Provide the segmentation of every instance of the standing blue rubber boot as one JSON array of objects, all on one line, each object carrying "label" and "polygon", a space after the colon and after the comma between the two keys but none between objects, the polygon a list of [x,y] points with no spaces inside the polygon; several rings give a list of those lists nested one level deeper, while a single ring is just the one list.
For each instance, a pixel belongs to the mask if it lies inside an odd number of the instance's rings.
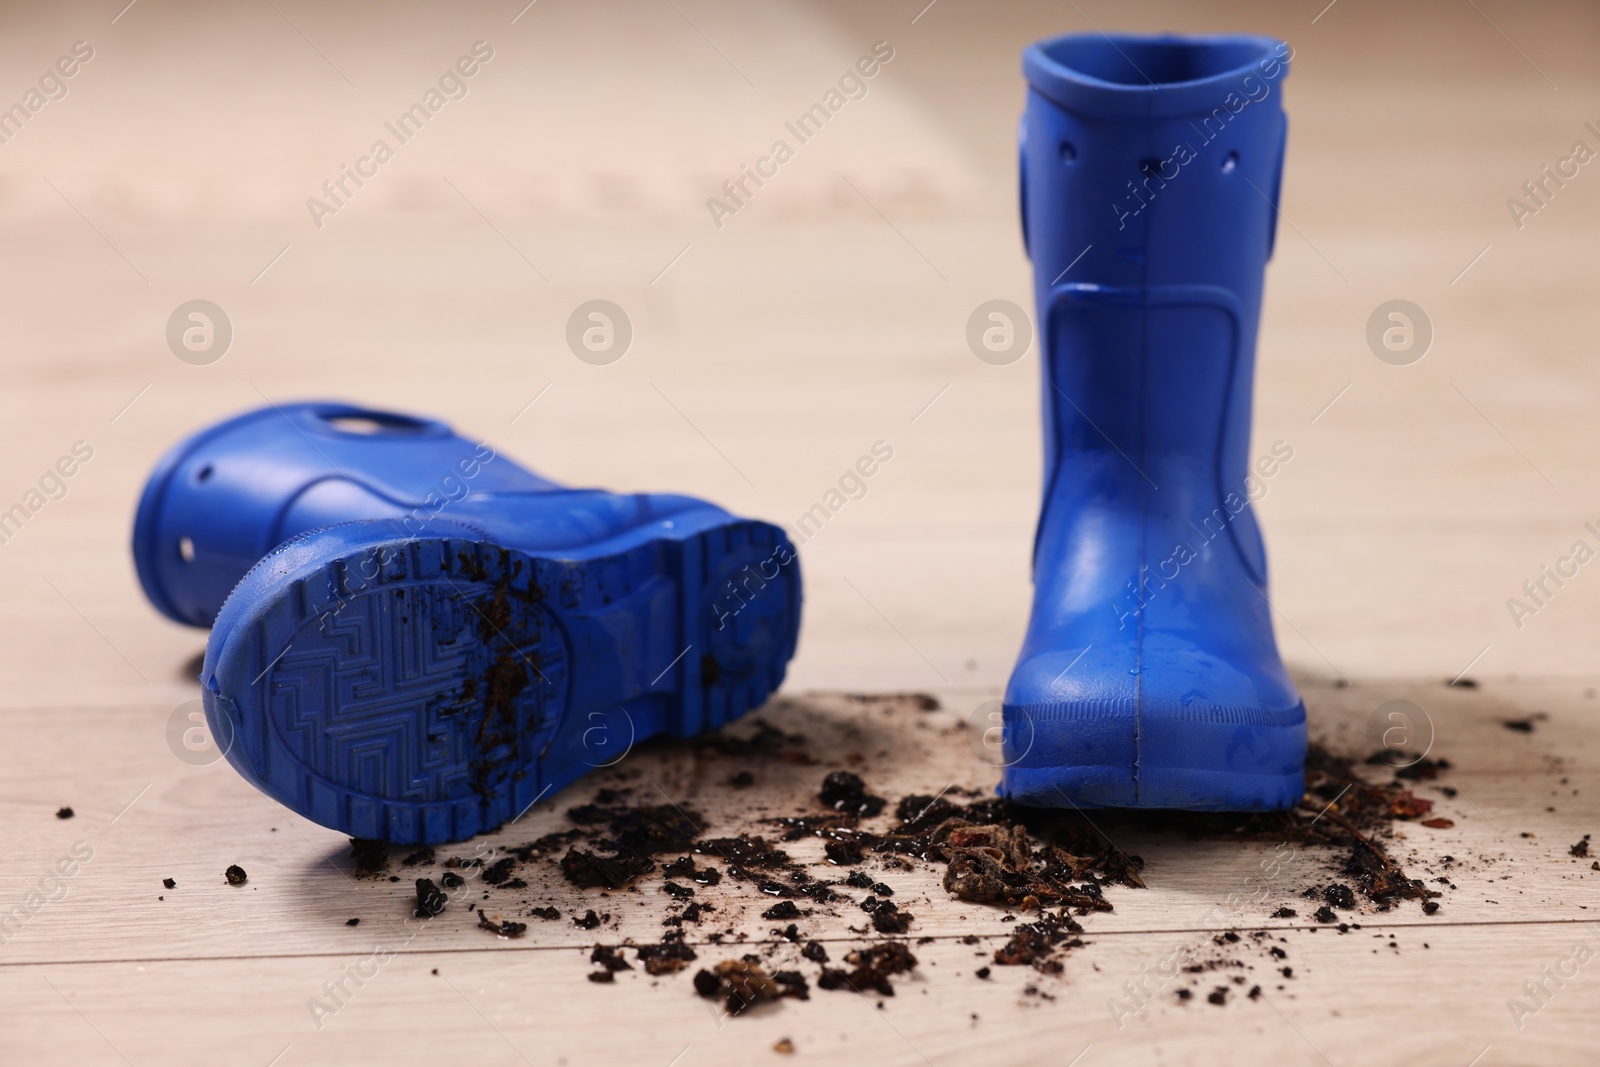
[{"label": "standing blue rubber boot", "polygon": [[636,743],[656,734],[687,736],[711,730],[761,704],[779,685],[796,646],[802,585],[793,546],[777,526],[741,519],[693,497],[562,488],[431,420],[331,403],[307,403],[252,411],[191,436],[162,458],[146,487],[136,516],[133,549],[141,584],[156,607],[176,621],[212,628],[200,679],[210,729],[234,767],[264,792],[316,822],[356,836],[407,844],[447,842],[494,829],[595,767],[614,764]]},{"label": "standing blue rubber boot", "polygon": [[1250,504],[1292,449],[1281,443],[1252,459],[1249,444],[1254,353],[1265,262],[1272,248],[1286,126],[1280,98],[1290,49],[1261,37],[1107,37],[1096,34],[1042,40],[1024,53],[1029,92],[1021,133],[1022,225],[1034,268],[1043,362],[1045,491],[1034,551],[1035,598],[1028,633],[1004,700],[1006,757],[1002,791],[1020,803],[1250,811],[1288,808],[1302,796],[1306,732],[1304,707],[1284,668],[1273,637],[1263,544]]}]

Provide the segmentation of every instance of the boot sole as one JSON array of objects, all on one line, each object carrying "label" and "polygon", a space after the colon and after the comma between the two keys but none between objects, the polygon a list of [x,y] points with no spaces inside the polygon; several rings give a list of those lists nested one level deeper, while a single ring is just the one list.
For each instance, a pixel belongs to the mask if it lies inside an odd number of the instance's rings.
[{"label": "boot sole", "polygon": [[781,684],[798,632],[802,587],[793,548],[780,528],[716,514],[714,518],[685,516],[573,553],[542,555],[471,537],[398,537],[387,522],[346,523],[314,532],[284,546],[246,575],[224,606],[210,640],[202,679],[207,717],[230,762],[263,791],[313,821],[355,836],[416,845],[461,840],[499,827],[586,773],[619,762],[639,743],[660,733],[686,737],[713,730],[758,706]]},{"label": "boot sole", "polygon": [[1265,811],[1290,809],[1303,798],[1307,735],[1303,702],[1291,709],[1146,707],[1136,713],[1133,700],[1089,704],[1004,706],[1008,742],[1021,750],[1004,770],[1001,792],[1018,803],[1038,806],[1098,808],[1157,808],[1198,811]]}]

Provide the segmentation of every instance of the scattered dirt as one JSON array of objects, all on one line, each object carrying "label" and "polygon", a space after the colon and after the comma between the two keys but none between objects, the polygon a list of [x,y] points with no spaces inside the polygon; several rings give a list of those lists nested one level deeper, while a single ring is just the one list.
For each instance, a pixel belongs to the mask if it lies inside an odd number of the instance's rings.
[{"label": "scattered dirt", "polygon": [[843,958],[852,970],[825,968],[817,981],[818,988],[828,990],[847,989],[859,992],[871,989],[885,996],[893,996],[896,992],[890,980],[893,976],[907,973],[916,968],[918,961],[903,941],[886,941],[850,952]]},{"label": "scattered dirt", "polygon": [[656,863],[647,857],[639,856],[602,857],[593,853],[572,848],[561,862],[562,872],[571,883],[580,888],[604,887],[611,889],[621,888],[638,877],[654,869]]},{"label": "scattered dirt", "polygon": [[737,1015],[758,1003],[792,994],[764,972],[758,956],[748,955],[741,959],[722,960],[709,970],[703,969],[697,972],[694,978],[694,988],[699,995],[708,999],[722,999],[729,1014]]},{"label": "scattered dirt", "polygon": [[56,817],[63,820],[73,818],[75,814],[74,810],[69,806],[62,806],[56,813]]},{"label": "scattered dirt", "polygon": [[590,962],[599,966],[602,970],[589,974],[588,979],[593,982],[614,982],[615,972],[629,970],[633,968],[620,953],[616,947],[596,944],[591,951]]},{"label": "scattered dirt", "polygon": [[376,877],[387,868],[389,859],[389,844],[381,840],[358,838],[351,838],[352,855],[355,862],[357,875],[363,877]]},{"label": "scattered dirt", "polygon": [[506,920],[501,920],[497,913],[492,920],[483,909],[478,911],[478,926],[503,938],[521,938],[527,930],[527,924]]},{"label": "scattered dirt", "polygon": [[442,913],[448,904],[449,897],[432,879],[420,878],[415,880],[415,903],[414,916],[418,918],[433,918]]},{"label": "scattered dirt", "polygon": [[1591,834],[1585,834],[1579,841],[1571,846],[1568,851],[1571,856],[1579,858],[1585,858],[1590,856],[1590,844]]},{"label": "scattered dirt", "polygon": [[[861,772],[889,754],[831,747],[826,762],[808,751],[806,737],[755,721],[686,744],[702,788],[744,790],[777,774],[815,773],[813,796],[776,811],[760,794],[744,793],[738,824],[712,826],[700,812],[674,803],[638,770],[617,768],[587,802],[566,810],[568,826],[521,845],[502,846],[469,859],[426,848],[409,853],[401,866],[437,870],[436,879],[416,878],[416,915],[438,917],[454,899],[469,923],[503,938],[523,937],[529,920],[568,921],[582,930],[618,929],[622,916],[646,915],[659,922],[660,936],[593,946],[589,982],[657,978],[668,984],[708,957],[717,961],[694,971],[693,989],[735,1014],[778,999],[809,1000],[812,989],[893,996],[905,976],[921,973],[909,939],[922,932],[916,915],[958,903],[996,910],[987,917],[1011,924],[1003,944],[974,935],[962,940],[980,948],[976,979],[998,981],[1012,968],[1025,968],[1021,994],[1043,1003],[1085,942],[1084,918],[1112,910],[1120,894],[1146,888],[1146,862],[1116,844],[1174,837],[1275,846],[1284,868],[1254,900],[1185,947],[1174,992],[1180,1003],[1239,1004],[1262,995],[1246,976],[1262,963],[1279,989],[1294,976],[1283,931],[1220,929],[1270,916],[1314,929],[1358,930],[1362,913],[1388,911],[1412,901],[1432,916],[1448,877],[1427,884],[1407,873],[1392,854],[1395,826],[1414,820],[1436,830],[1454,825],[1411,789],[1422,782],[1448,796],[1449,761],[1379,753],[1365,760],[1310,748],[1305,797],[1292,811],[1267,813],[1094,812],[1028,808],[959,785],[893,799],[875,794]],[[917,713],[916,729],[941,729],[920,698],[855,698],[873,715]],[[389,849],[381,842],[351,840],[358,872],[374,878],[390,867]],[[926,892],[930,872],[946,892]],[[1588,837],[1569,851],[1587,857]],[[918,872],[915,888],[896,875]],[[731,772],[727,761],[755,768]]]},{"label": "scattered dirt", "polygon": [[867,817],[877,816],[883,810],[887,802],[881,797],[869,795],[860,776],[848,771],[836,771],[828,775],[823,781],[819,796],[823,804],[840,812]]},{"label": "scattered dirt", "polygon": [[169,878],[164,878],[162,883],[165,888],[170,890],[176,888],[176,884],[175,879],[168,877]]},{"label": "scattered dirt", "polygon": [[246,871],[241,867],[237,865],[230,865],[225,872],[225,879],[228,885],[236,887],[246,884],[248,877]]},{"label": "scattered dirt", "polygon": [[698,958],[693,948],[684,943],[684,933],[680,929],[665,933],[658,944],[641,946],[636,949],[637,958],[649,975],[656,976],[676,973]]},{"label": "scattered dirt", "polygon": [[618,890],[656,868],[655,856],[662,853],[686,851],[700,835],[704,820],[695,813],[670,805],[630,807],[616,803],[617,793],[603,790],[597,802],[570,809],[567,817],[580,826],[589,828],[601,850],[613,854],[608,856],[572,847],[561,861],[561,871],[568,881],[580,888],[602,887]]}]

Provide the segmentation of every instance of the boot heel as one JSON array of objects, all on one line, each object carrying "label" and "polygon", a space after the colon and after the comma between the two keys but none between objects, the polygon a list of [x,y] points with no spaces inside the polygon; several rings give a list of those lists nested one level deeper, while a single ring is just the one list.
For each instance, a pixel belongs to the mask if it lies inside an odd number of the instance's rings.
[{"label": "boot heel", "polygon": [[[589,771],[619,762],[638,743],[665,731],[685,736],[714,728],[761,704],[781,681],[798,630],[799,577],[792,551],[778,528],[708,512],[683,526],[642,528],[574,558],[513,549],[463,528],[459,536],[403,537],[385,519],[338,524],[287,542],[245,575],[217,615],[202,672],[204,701],[214,736],[229,739],[226,757],[255,786],[309,819],[352,835],[412,844],[460,840],[498,827]],[[745,595],[716,603],[735,582],[744,583]],[[781,548],[789,563],[760,565]]]},{"label": "boot heel", "polygon": [[761,705],[780,685],[797,643],[802,594],[799,563],[793,546],[780,528],[751,520],[715,526],[680,544],[682,554],[684,635],[692,635],[684,654],[685,668],[681,718],[674,731],[680,736],[689,736],[715,729]]}]

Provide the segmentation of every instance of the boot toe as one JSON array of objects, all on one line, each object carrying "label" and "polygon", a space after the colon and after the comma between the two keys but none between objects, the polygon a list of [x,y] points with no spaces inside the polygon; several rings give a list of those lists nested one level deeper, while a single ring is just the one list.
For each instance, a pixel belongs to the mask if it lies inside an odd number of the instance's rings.
[{"label": "boot toe", "polygon": [[[1192,810],[1283,810],[1302,797],[1306,731],[1305,706],[1269,662],[1256,672],[1220,662],[1207,651],[1169,649],[1138,677],[1126,670],[1080,664],[1068,675],[1062,670],[1076,652],[1038,654],[1022,660],[1012,678],[1004,706],[1006,763],[1000,792],[1019,803],[1055,807],[1147,807]],[[1211,681],[1205,689],[1196,684],[1197,677]]]},{"label": "boot toe", "polygon": [[1082,650],[1061,652],[1048,651],[1025,657],[1014,670],[1003,705],[1005,768],[1000,792],[1019,803],[1053,807],[1128,807],[1137,805],[1137,699],[1134,675],[1099,664],[1075,663]]}]

